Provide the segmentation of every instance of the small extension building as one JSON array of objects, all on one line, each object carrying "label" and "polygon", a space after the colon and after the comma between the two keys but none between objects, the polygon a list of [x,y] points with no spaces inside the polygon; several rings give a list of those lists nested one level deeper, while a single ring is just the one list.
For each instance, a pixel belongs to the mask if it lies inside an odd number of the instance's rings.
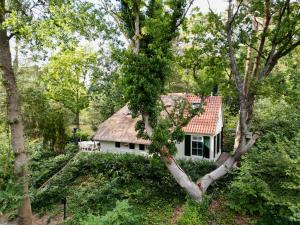
[{"label": "small extension building", "polygon": [[[203,104],[204,112],[199,115],[194,117],[183,129],[185,134],[185,138],[183,142],[176,144],[177,148],[177,153],[175,157],[179,159],[204,159],[215,160],[220,156],[222,149],[223,112],[222,105],[222,100],[220,96],[214,96],[206,97],[202,103],[201,99],[195,95],[183,93],[170,93],[170,94],[160,96],[166,108],[174,106],[175,102],[178,98],[185,98],[193,105],[198,106],[199,104]],[[151,143],[147,140],[137,138],[137,133],[135,129],[136,122],[141,118],[132,118],[130,111],[126,105],[105,121],[99,125],[98,129],[93,138],[94,141],[100,142],[101,147],[101,151],[116,153],[130,153],[147,155],[147,146]]]}]

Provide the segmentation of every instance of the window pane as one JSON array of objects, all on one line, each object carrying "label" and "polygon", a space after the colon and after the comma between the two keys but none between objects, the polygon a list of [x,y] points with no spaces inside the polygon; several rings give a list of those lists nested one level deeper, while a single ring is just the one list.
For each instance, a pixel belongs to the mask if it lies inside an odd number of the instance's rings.
[{"label": "window pane", "polygon": [[192,144],[192,148],[197,148],[197,146],[198,142],[194,142],[193,140]]},{"label": "window pane", "polygon": [[202,141],[202,136],[194,136],[192,137],[193,141]]},{"label": "window pane", "polygon": [[198,154],[199,156],[203,156],[203,150],[202,149],[198,149]]},{"label": "window pane", "polygon": [[202,149],[203,149],[203,142],[200,142],[199,144],[199,148]]},{"label": "window pane", "polygon": [[197,155],[197,149],[194,149],[193,147],[192,151],[192,155]]}]

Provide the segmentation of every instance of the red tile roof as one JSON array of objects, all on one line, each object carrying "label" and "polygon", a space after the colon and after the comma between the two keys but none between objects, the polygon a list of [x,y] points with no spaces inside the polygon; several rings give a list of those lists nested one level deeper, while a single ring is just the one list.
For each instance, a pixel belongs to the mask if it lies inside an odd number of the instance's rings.
[{"label": "red tile roof", "polygon": [[[189,122],[187,126],[183,128],[183,131],[187,133],[210,134],[214,135],[216,132],[217,125],[219,118],[219,113],[221,109],[222,105],[222,101],[221,96],[208,96],[210,97],[205,97],[204,102],[205,102],[204,107],[204,112],[198,116],[196,116]],[[201,99],[197,96],[192,94],[178,93],[171,93],[167,95],[164,95],[161,97],[165,105],[168,106],[173,105],[176,98],[185,98],[191,103],[201,103]]]},{"label": "red tile roof", "polygon": [[[209,97],[206,97],[204,101],[205,103],[204,108],[204,112],[198,116],[193,117],[186,127],[183,128],[183,131],[187,133],[211,134],[213,134],[217,133],[216,132],[217,125],[219,118],[219,113],[221,109],[222,105],[222,101],[220,96],[213,96]],[[197,103],[201,102],[200,98],[196,96],[192,95],[187,95],[187,98],[189,102],[193,103]]]}]

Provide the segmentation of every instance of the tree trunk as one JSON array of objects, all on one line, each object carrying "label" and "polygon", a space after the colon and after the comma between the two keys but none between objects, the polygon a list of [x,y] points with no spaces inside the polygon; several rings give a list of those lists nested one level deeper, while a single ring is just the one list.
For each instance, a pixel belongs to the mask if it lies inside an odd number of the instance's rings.
[{"label": "tree trunk", "polygon": [[79,130],[80,128],[80,113],[78,110],[75,115],[75,124],[77,129]]},{"label": "tree trunk", "polygon": [[[3,83],[7,93],[8,119],[11,129],[12,144],[14,152],[15,157],[14,166],[15,173],[17,180],[22,186],[23,194],[23,198],[19,210],[18,214],[19,218],[19,224],[24,225],[32,225],[32,217],[31,204],[29,196],[28,184],[29,180],[28,175],[28,162],[27,153],[25,148],[23,126],[21,115],[19,95],[16,82],[16,78],[13,70],[12,63],[9,41],[6,30],[1,29],[0,32],[0,66],[3,78]],[[5,5],[5,0],[0,0],[0,26],[4,21],[5,17],[4,13]]]},{"label": "tree trunk", "polygon": [[[240,160],[241,156],[245,154],[253,145],[257,139],[258,135],[254,135],[251,140],[244,145],[240,143],[238,148],[234,155],[226,160],[220,167],[208,174],[207,174],[196,182],[196,183],[192,181],[182,168],[178,165],[176,161],[170,153],[168,148],[165,145],[160,151],[160,155],[166,166],[169,171],[180,187],[181,187],[197,202],[201,202],[203,198],[203,195],[211,184],[229,172],[229,171],[238,160]],[[145,112],[142,116],[145,126],[145,130],[150,137],[153,132],[151,125],[149,123],[149,117]]]},{"label": "tree trunk", "polygon": [[140,21],[139,14],[140,16],[139,7],[139,0],[135,0],[134,3],[134,18],[135,16],[134,23],[134,35],[133,39],[134,43],[134,49],[133,47],[134,52],[138,54],[140,49]]},{"label": "tree trunk", "polygon": [[161,156],[167,168],[180,187],[182,187],[195,201],[200,202],[201,202],[203,193],[197,184],[190,180],[188,176],[183,170],[177,163],[175,159],[169,154],[169,152],[168,148],[164,146],[161,150]]},{"label": "tree trunk", "polygon": [[197,181],[196,183],[192,181],[177,163],[175,159],[169,154],[169,150],[165,146],[161,149],[160,153],[163,160],[167,168],[174,178],[179,185],[181,187],[197,202],[201,202],[203,198],[203,195],[211,184],[219,179],[228,173],[232,168],[238,160],[240,160],[241,156],[245,154],[253,145],[258,137],[258,135],[256,134],[243,146],[240,145],[234,155],[229,157],[222,165],[213,171],[207,174]]}]

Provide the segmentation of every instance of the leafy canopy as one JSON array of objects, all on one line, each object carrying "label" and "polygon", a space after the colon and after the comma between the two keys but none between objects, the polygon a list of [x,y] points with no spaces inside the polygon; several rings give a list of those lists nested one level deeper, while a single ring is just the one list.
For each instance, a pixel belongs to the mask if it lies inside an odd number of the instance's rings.
[{"label": "leafy canopy", "polygon": [[64,51],[57,55],[51,58],[49,63],[44,69],[43,77],[42,79],[46,87],[48,97],[64,105],[68,109],[72,111],[73,113],[77,113],[88,106],[89,102],[89,98],[87,88],[87,83],[88,75],[91,69],[95,66],[96,62],[96,57],[94,53],[88,53],[81,49],[73,50],[68,50]]}]

